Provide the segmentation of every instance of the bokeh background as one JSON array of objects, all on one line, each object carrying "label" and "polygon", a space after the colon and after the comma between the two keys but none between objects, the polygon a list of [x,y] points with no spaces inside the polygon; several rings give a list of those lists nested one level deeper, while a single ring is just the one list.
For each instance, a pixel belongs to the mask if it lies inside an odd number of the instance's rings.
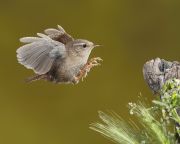
[{"label": "bokeh background", "polygon": [[[142,66],[148,60],[156,57],[160,57],[169,60],[180,60],[180,0],[75,0],[1,0],[0,7],[0,99],[0,143],[3,144],[94,144],[109,144],[110,142],[88,128],[90,123],[98,120],[97,110],[113,110],[128,121],[129,119],[129,113],[127,107],[127,103],[131,101],[135,102],[138,98],[139,93],[150,100],[153,96],[143,79],[142,72]],[[24,79],[29,76],[33,75],[33,71],[25,69],[22,65],[17,63],[16,56],[16,49],[21,46],[19,38],[25,36],[30,36],[34,35],[38,32],[42,32],[45,28],[56,27],[57,23],[62,26],[71,34],[76,38],[85,38],[103,46],[96,49],[92,52],[91,57],[99,56],[104,59],[102,66],[94,68],[85,80],[77,85],[57,85],[47,82],[39,81],[29,84],[24,83]]]}]

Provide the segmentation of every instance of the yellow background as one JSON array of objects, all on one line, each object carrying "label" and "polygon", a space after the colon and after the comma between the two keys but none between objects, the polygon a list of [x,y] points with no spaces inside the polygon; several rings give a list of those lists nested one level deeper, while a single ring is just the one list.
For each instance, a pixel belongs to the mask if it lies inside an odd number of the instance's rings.
[{"label": "yellow background", "polygon": [[[127,103],[131,101],[136,101],[140,92],[149,99],[153,97],[142,76],[142,67],[145,61],[157,57],[164,58],[170,60],[180,60],[180,0],[28,0],[0,0],[0,87],[0,144],[109,144],[110,142],[88,128],[90,123],[98,120],[97,111],[113,110],[127,120],[129,119],[129,115],[127,107]],[[43,81],[39,81],[29,84],[24,83],[24,79],[34,73],[30,70],[28,70],[16,62],[16,49],[21,46],[19,38],[25,36],[31,36],[49,27],[56,27],[57,23],[64,27],[66,31],[76,38],[82,38],[90,40],[98,44],[104,45],[93,50],[91,57],[99,56],[104,59],[102,66],[94,68],[85,80],[77,85],[57,85]]]}]

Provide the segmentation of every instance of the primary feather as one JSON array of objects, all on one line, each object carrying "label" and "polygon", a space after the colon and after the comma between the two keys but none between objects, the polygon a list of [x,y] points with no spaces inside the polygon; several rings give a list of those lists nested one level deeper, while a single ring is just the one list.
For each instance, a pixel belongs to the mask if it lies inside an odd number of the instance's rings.
[{"label": "primary feather", "polygon": [[51,38],[46,35],[40,33],[36,34],[40,37],[25,37],[20,39],[21,42],[28,43],[21,47],[17,50],[17,54],[18,62],[25,66],[26,68],[33,69],[35,73],[40,74],[44,74],[48,72],[51,68],[55,59],[58,57],[65,56],[66,51],[65,46],[65,45],[60,42],[52,40]]}]

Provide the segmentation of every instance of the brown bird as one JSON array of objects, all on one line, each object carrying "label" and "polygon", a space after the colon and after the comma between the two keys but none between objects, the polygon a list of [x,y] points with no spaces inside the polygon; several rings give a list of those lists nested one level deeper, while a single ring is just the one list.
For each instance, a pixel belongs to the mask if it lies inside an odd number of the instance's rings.
[{"label": "brown bird", "polygon": [[38,80],[42,80],[41,79],[57,83],[71,83],[75,84],[79,82],[79,80],[85,78],[92,67],[100,65],[99,61],[103,60],[99,57],[93,58],[88,61],[89,56],[93,48],[98,46],[87,40],[81,39],[75,39],[67,33],[65,31],[62,27],[58,25],[58,29],[50,28],[45,30],[45,34],[37,33],[38,37],[24,37],[19,40],[26,44],[17,49],[17,56],[18,62],[26,67],[26,68],[31,69],[36,73],[36,75],[27,79],[27,82]]}]

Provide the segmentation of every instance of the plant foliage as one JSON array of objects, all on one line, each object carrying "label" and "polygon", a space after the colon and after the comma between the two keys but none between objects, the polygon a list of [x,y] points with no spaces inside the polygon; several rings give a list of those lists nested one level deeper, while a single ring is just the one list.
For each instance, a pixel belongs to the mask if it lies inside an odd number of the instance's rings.
[{"label": "plant foliage", "polygon": [[159,98],[152,101],[152,105],[153,106],[149,107],[144,103],[140,101],[136,103],[129,103],[130,114],[135,116],[138,120],[138,123],[133,122],[129,123],[122,119],[121,117],[114,113],[109,114],[99,111],[99,117],[104,122],[91,123],[90,128],[100,133],[104,136],[107,137],[113,141],[120,144],[175,144],[179,144],[178,140],[180,136],[180,117],[178,113],[180,113],[180,80],[176,79],[172,79],[167,81],[159,92],[160,96]]}]

